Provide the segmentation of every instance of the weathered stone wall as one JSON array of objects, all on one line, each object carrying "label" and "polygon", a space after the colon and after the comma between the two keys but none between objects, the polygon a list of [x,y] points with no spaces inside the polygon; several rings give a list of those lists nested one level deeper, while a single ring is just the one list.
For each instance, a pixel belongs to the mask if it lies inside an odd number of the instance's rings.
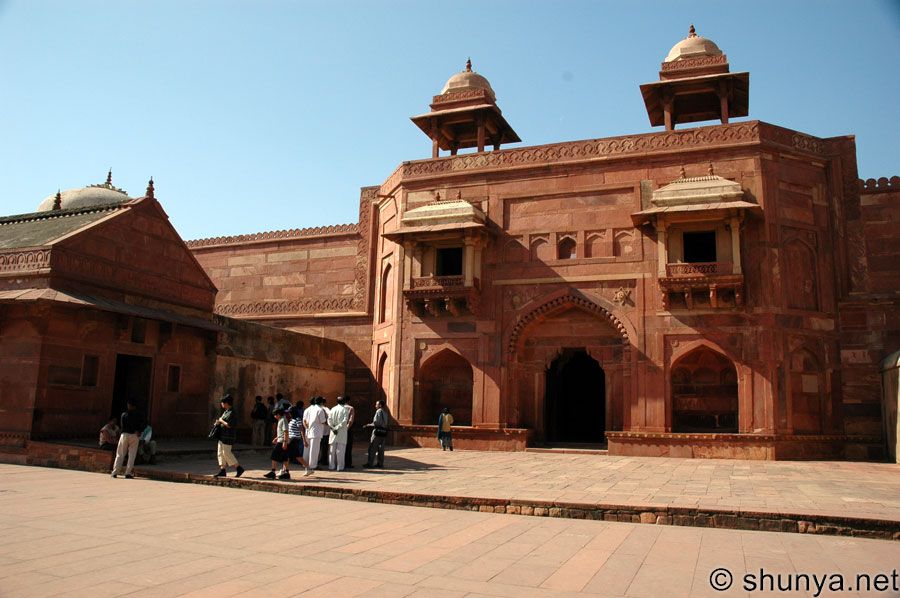
[{"label": "weathered stone wall", "polygon": [[[883,434],[881,397],[882,383],[879,365],[888,355],[900,348],[900,225],[900,177],[890,179],[870,180],[860,184],[858,204],[855,208],[862,234],[851,239],[860,264],[857,286],[845,298],[840,305],[841,361],[841,376],[845,401],[844,409],[845,427],[848,433]],[[862,458],[867,455],[860,449],[856,449]]]},{"label": "weathered stone wall", "polygon": [[302,399],[306,404],[310,396],[323,395],[332,400],[345,389],[345,346],[342,342],[220,316],[217,321],[231,331],[219,334],[215,357],[215,371],[209,393],[207,416],[211,420],[219,408],[219,399],[228,392],[235,398],[235,408],[240,417],[238,430],[240,435],[250,435],[250,415],[256,394],[265,398],[280,393],[293,403]]},{"label": "weathered stone wall", "polygon": [[0,447],[24,447],[30,435],[37,384],[40,366],[41,338],[39,327],[42,315],[32,306],[24,305],[0,305]]}]

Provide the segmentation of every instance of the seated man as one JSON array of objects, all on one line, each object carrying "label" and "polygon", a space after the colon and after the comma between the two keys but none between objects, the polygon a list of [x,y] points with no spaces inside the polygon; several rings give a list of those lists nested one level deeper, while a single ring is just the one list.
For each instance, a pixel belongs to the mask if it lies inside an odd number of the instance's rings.
[{"label": "seated man", "polygon": [[155,454],[156,456],[157,444],[152,438],[153,431],[151,426],[147,425],[141,434],[139,439],[138,456],[143,463],[156,464]]},{"label": "seated man", "polygon": [[108,421],[101,429],[99,435],[99,448],[103,450],[115,451],[118,443],[120,431],[116,417],[111,417]]}]

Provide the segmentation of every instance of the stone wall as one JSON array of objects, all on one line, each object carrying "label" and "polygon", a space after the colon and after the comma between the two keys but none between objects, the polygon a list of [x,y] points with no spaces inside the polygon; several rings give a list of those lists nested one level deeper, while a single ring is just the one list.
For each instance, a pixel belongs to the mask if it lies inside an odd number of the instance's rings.
[{"label": "stone wall", "polygon": [[238,432],[241,438],[250,434],[250,414],[256,394],[265,398],[280,393],[293,403],[302,399],[306,404],[310,396],[322,394],[332,399],[345,390],[345,346],[342,342],[231,318],[217,317],[217,321],[231,331],[219,334],[215,357],[215,371],[209,393],[207,416],[210,422],[219,409],[219,399],[228,392],[235,398],[235,408],[240,416]]},{"label": "stone wall", "polygon": [[840,305],[841,359],[841,378],[843,384],[845,429],[848,433],[883,434],[881,398],[882,382],[879,365],[888,355],[900,348],[900,213],[900,176],[889,179],[883,179],[860,182],[858,211],[862,235],[853,241],[857,244],[856,251],[863,265],[857,285]]}]

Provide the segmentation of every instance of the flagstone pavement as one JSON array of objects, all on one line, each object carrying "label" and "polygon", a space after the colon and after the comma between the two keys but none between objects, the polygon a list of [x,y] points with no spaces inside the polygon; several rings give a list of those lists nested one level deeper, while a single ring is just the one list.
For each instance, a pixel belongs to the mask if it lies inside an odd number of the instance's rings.
[{"label": "flagstone pavement", "polygon": [[[817,574],[856,590],[857,574],[882,575],[884,591],[821,594],[847,596],[896,596],[900,543],[882,540],[542,518],[342,501],[193,484],[175,484],[138,478],[131,480],[93,473],[0,464],[0,596],[15,598],[54,596],[216,596],[403,596],[436,598],[460,596],[551,597],[577,595],[657,597],[749,596],[746,575]],[[671,463],[686,476],[684,490],[706,478],[705,467],[719,471],[723,463]],[[479,455],[456,453],[442,466],[451,472]],[[756,466],[736,462],[728,475],[760,476]],[[734,582],[728,591],[715,591],[710,583],[728,581],[719,568],[727,568]],[[556,479],[562,474],[539,456],[536,469]],[[421,453],[403,451],[390,459],[404,458],[422,460]],[[642,469],[624,460],[611,460],[639,475]],[[815,595],[810,591],[782,595]]]},{"label": "flagstone pavement", "polygon": [[[872,518],[900,521],[900,464],[852,462],[808,462],[622,457],[604,455],[519,452],[443,451],[429,448],[397,448],[387,450],[384,470],[361,469],[366,456],[358,450],[353,457],[356,468],[343,472],[317,471],[313,478],[302,478],[296,471],[290,484],[314,484],[364,489],[438,495],[639,506],[674,506],[762,512]],[[162,462],[154,468],[199,474],[213,474],[217,469],[212,448],[207,456]],[[245,478],[259,478],[270,468],[265,452],[238,453],[247,472]]]}]

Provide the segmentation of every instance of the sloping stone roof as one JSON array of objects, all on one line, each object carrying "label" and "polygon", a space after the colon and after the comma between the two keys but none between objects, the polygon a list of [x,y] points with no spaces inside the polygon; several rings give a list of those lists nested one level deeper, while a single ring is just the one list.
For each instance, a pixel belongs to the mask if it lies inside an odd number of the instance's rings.
[{"label": "sloping stone roof", "polygon": [[77,208],[10,216],[0,218],[0,250],[50,245],[56,240],[99,220],[120,209],[131,200],[127,199],[117,203],[86,208]]}]

